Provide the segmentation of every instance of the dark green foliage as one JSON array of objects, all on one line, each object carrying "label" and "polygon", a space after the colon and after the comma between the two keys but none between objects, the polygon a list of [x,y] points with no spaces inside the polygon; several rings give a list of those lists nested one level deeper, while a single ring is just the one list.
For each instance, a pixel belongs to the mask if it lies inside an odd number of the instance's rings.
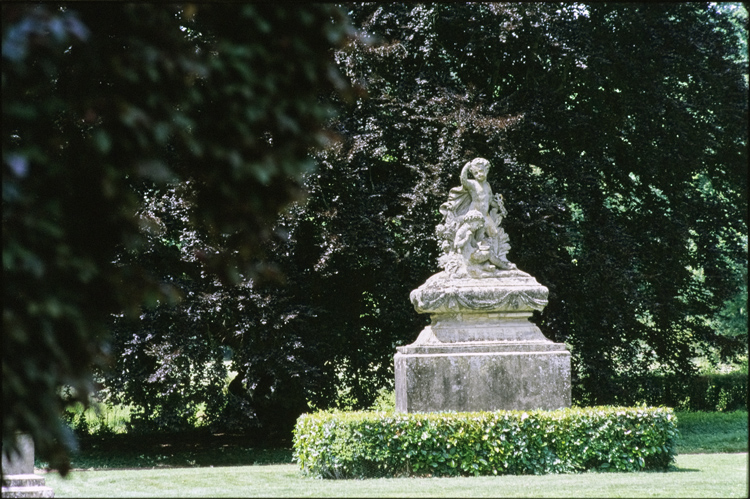
[{"label": "dark green foliage", "polygon": [[[711,326],[720,334],[741,340],[748,340],[748,275],[747,262],[744,262],[744,266],[739,266],[737,274],[738,290],[735,295],[727,300],[724,304],[723,308],[714,316],[710,322]],[[745,366],[747,364],[747,355],[744,359]],[[747,240],[744,247],[747,249]],[[741,358],[739,362],[743,362]]]},{"label": "dark green foliage", "polygon": [[[134,369],[132,401],[142,400],[139,390],[160,397],[158,415],[186,417],[178,411],[177,393],[186,389],[186,410],[215,389],[224,371],[215,363],[219,340],[209,340],[206,322],[215,319],[204,306],[199,323],[184,315],[190,302],[177,309],[164,308],[184,296],[215,291],[213,271],[223,283],[237,283],[244,277],[267,275],[272,269],[257,264],[260,247],[272,236],[271,225],[281,207],[301,195],[300,176],[312,166],[308,152],[325,141],[321,123],[332,115],[332,108],[317,97],[347,89],[331,62],[331,50],[343,43],[349,31],[340,10],[331,5],[294,6],[200,4],[183,8],[157,4],[15,4],[2,6],[2,43],[3,269],[3,448],[12,443],[16,430],[32,433],[38,453],[65,471],[65,450],[74,444],[59,419],[63,405],[76,400],[86,401],[92,388],[90,366],[104,363],[108,323],[112,314],[125,313],[117,334],[135,333],[130,348],[134,355],[117,360],[124,369]],[[135,217],[149,188],[160,194],[181,183],[190,211],[182,222],[200,235],[200,247],[147,214]],[[140,369],[156,361],[153,380],[143,380]],[[61,385],[71,386],[72,400],[62,399]],[[136,328],[144,302],[150,307]],[[142,416],[152,418],[153,403]],[[155,341],[146,340],[153,326]],[[132,361],[142,351],[141,364]]]},{"label": "dark green foliage", "polygon": [[[329,98],[340,81],[324,79],[327,50],[342,33],[334,27],[306,31],[335,9],[311,6],[312,17],[269,6],[201,6],[184,11],[183,20],[149,15],[153,6],[125,6],[110,34],[106,22],[88,35],[98,43],[75,44],[69,55],[81,69],[80,55],[111,47],[116,58],[88,57],[86,80],[55,102],[75,103],[93,121],[72,158],[95,157],[109,175],[92,182],[89,190],[124,182],[119,172],[129,171],[127,184],[151,201],[128,198],[128,213],[141,210],[140,224],[127,217],[131,245],[117,254],[127,284],[147,277],[153,286],[152,307],[136,311],[139,320],[119,319],[113,353],[120,363],[109,379],[156,417],[160,394],[180,388],[198,398],[208,395],[184,380],[217,381],[221,368],[154,378],[161,350],[192,366],[191,358],[214,362],[220,346],[232,347],[238,377],[230,384],[227,407],[214,421],[223,424],[242,419],[284,433],[309,406],[366,408],[391,383],[394,346],[411,342],[428,319],[413,312],[408,293],[438,269],[434,229],[440,218],[438,210],[464,161],[480,155],[494,164],[489,181],[505,198],[512,261],[550,288],[550,305],[534,319],[550,339],[567,342],[574,356],[574,396],[580,405],[612,402],[622,392],[616,376],[643,376],[654,368],[687,382],[695,370],[689,359],[708,350],[727,358],[747,351],[741,334],[719,334],[711,321],[737,290],[736,274],[747,258],[742,236],[747,233],[747,62],[742,47],[748,32],[721,5],[697,4],[358,4],[349,7],[354,25],[374,37],[374,43],[354,40],[334,55],[347,80],[365,86],[370,98]],[[319,142],[317,122],[335,106],[340,112],[327,129],[340,137],[314,156],[319,168],[303,179],[308,201],[295,204],[278,220],[275,237],[256,218],[270,216],[301,187],[281,180],[305,169],[308,148]],[[212,254],[229,261],[263,247],[270,261],[239,273],[215,267]],[[4,204],[25,164],[8,152],[12,134],[4,137]],[[188,28],[179,39],[167,28],[157,32],[173,45],[154,42],[147,31],[159,18]],[[150,120],[116,112],[119,95],[128,106],[146,110]],[[69,179],[61,174],[43,191],[51,203]],[[212,269],[225,277],[256,277],[239,287],[213,278]],[[4,98],[34,88],[30,79],[6,92],[4,57]],[[129,284],[117,288],[137,305],[140,288]],[[143,162],[127,162],[129,151],[144,142]],[[200,51],[157,50],[183,44],[186,39]],[[99,228],[85,217],[80,226],[116,232],[114,222]],[[285,288],[257,277],[286,275]],[[143,368],[130,386],[125,366]],[[127,50],[116,41],[118,34],[132,33]],[[183,179],[178,195],[162,181]],[[92,287],[95,300],[112,297],[100,287]],[[57,96],[51,83],[33,95]],[[98,247],[99,233],[82,231],[94,241],[84,249]],[[32,282],[25,273],[5,289]],[[244,16],[251,29],[224,20]],[[286,118],[297,115],[298,134]],[[148,212],[170,222],[164,228]],[[11,105],[9,116],[26,116]],[[46,252],[59,247],[42,240]],[[179,294],[183,304],[168,310]],[[286,163],[287,152],[300,162]],[[169,86],[168,98],[156,94]]]},{"label": "dark green foliage", "polygon": [[[569,344],[573,355],[575,400],[582,405],[613,402],[617,374],[642,376],[654,369],[687,380],[696,373],[691,358],[709,349],[728,359],[747,351],[743,339],[717,333],[708,322],[737,290],[735,271],[747,259],[742,236],[747,233],[747,62],[738,42],[748,35],[726,10],[707,4],[468,4],[358,4],[349,8],[353,23],[377,40],[372,44],[354,42],[336,54],[342,73],[367,87],[369,98],[340,103],[342,113],[330,125],[343,139],[317,155],[320,168],[308,177],[309,199],[285,216],[278,226],[290,234],[289,242],[274,247],[275,261],[296,287],[264,294],[274,311],[265,324],[242,339],[253,353],[259,338],[273,337],[273,375],[283,379],[307,365],[299,382],[318,407],[336,406],[337,386],[353,407],[368,407],[380,388],[391,383],[394,346],[412,342],[427,319],[414,313],[407,294],[437,270],[434,228],[440,219],[438,211],[465,160],[478,156],[491,160],[490,183],[503,196],[509,213],[504,223],[512,248],[508,258],[550,288],[549,306],[534,319],[548,338]],[[293,344],[294,363],[285,363],[280,355]]]},{"label": "dark green foliage", "polygon": [[[162,303],[143,309],[139,317],[129,317],[121,314],[113,319],[111,329],[112,362],[99,373],[106,389],[103,394],[109,402],[129,404],[135,412],[130,419],[130,429],[135,432],[187,430],[199,423],[210,423],[217,419],[226,402],[225,383],[227,376],[220,339],[225,330],[226,312],[232,305],[231,297],[223,291],[227,288],[199,264],[196,254],[207,249],[204,236],[189,224],[195,209],[189,185],[182,184],[161,189],[143,189],[144,201],[138,214],[143,224],[146,243],[141,251],[123,253],[118,260],[119,264],[138,265],[165,284],[172,286],[181,294],[178,303]],[[200,403],[205,403],[203,421],[196,421],[196,411]]]},{"label": "dark green foliage", "polygon": [[674,375],[649,374],[639,378],[622,376],[615,379],[613,385],[619,387],[613,397],[619,404],[635,404],[664,405],[682,410],[701,411],[717,411],[726,412],[748,409],[748,373],[734,372],[725,374],[713,374],[701,375],[687,379]]},{"label": "dark green foliage", "polygon": [[[287,287],[256,281],[241,287],[217,286],[212,279],[178,266],[159,264],[165,281],[178,282],[184,271],[192,279],[180,281],[186,298],[181,312],[194,319],[203,345],[230,345],[238,377],[230,384],[229,403],[217,424],[241,420],[284,434],[308,406],[366,408],[391,381],[394,346],[411,342],[428,319],[414,312],[407,295],[437,269],[434,228],[440,219],[438,210],[464,161],[480,155],[493,161],[492,188],[506,196],[506,228],[512,244],[511,259],[550,288],[550,306],[535,319],[548,337],[571,345],[575,366],[574,396],[581,404],[613,402],[628,389],[615,381],[617,375],[645,376],[654,366],[687,382],[694,369],[690,360],[700,349],[740,354],[745,346],[736,336],[718,335],[708,322],[736,289],[734,275],[745,257],[740,234],[746,231],[746,91],[744,63],[734,36],[746,36],[723,11],[697,4],[649,6],[617,5],[439,5],[367,4],[350,7],[354,23],[377,40],[371,44],[355,40],[335,55],[346,78],[367,87],[368,99],[335,100],[341,114],[328,127],[341,138],[316,155],[319,168],[305,177],[308,199],[287,210],[275,228],[290,238],[270,241],[266,246],[271,268],[286,276]],[[155,256],[194,239],[181,229],[160,246],[152,239]],[[158,311],[165,345],[174,316]],[[196,235],[197,255],[211,254],[206,234]],[[135,324],[132,329],[147,346],[148,330]],[[153,360],[139,356],[149,375],[155,372]],[[122,387],[129,376],[121,370]]]},{"label": "dark green foliage", "polygon": [[594,407],[553,411],[504,411],[480,413],[441,413],[419,414],[363,412],[355,413],[325,412],[300,416],[294,431],[294,457],[305,474],[316,477],[335,478],[412,475],[452,476],[461,475],[534,474],[577,472],[588,470],[635,471],[647,469],[667,469],[674,459],[677,433],[675,416],[670,408]]}]

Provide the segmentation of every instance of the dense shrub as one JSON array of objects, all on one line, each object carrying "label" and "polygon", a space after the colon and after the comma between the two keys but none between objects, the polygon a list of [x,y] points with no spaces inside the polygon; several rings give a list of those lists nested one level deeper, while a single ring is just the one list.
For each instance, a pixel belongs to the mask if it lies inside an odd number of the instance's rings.
[{"label": "dense shrub", "polygon": [[294,430],[294,457],[305,475],[327,478],[338,478],[413,475],[451,476],[462,475],[533,474],[576,472],[593,469],[602,470],[635,471],[647,469],[666,469],[675,457],[676,418],[670,408],[593,407],[546,411],[508,411],[464,413],[327,412],[301,415]]},{"label": "dense shrub", "polygon": [[668,376],[655,374],[639,377],[623,377],[616,379],[614,385],[622,387],[622,392],[615,397],[618,403],[624,405],[644,404],[649,405],[663,405],[676,408],[680,410],[701,411],[724,411],[747,410],[748,406],[748,373],[737,372],[718,374],[708,374],[686,379],[682,379],[675,375]]}]

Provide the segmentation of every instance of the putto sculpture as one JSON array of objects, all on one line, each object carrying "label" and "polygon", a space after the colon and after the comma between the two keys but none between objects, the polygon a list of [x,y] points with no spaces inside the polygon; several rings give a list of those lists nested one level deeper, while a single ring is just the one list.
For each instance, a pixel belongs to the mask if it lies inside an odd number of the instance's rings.
[{"label": "putto sculpture", "polygon": [[[439,207],[444,220],[436,229],[443,253],[439,259],[440,266],[453,277],[478,277],[499,275],[498,271],[516,269],[515,265],[507,260],[507,254],[510,249],[509,238],[501,226],[503,218],[507,215],[501,194],[494,194],[486,178],[491,164],[485,158],[477,158],[465,164],[461,171],[460,177],[461,185],[450,190],[448,200]],[[470,179],[469,172],[474,178]]]},{"label": "putto sculpture", "polygon": [[487,180],[490,164],[485,158],[477,158],[463,165],[459,176],[461,185],[450,190],[447,201],[439,207],[444,220],[435,228],[442,248],[438,261],[442,270],[410,293],[410,298],[417,312],[430,314],[431,324],[424,328],[414,343],[398,348],[395,356],[396,406],[399,411],[449,411],[553,409],[570,406],[570,354],[563,344],[551,342],[530,319],[534,311],[542,311],[547,304],[548,289],[508,260],[509,238],[501,224],[507,215],[502,196],[494,193]]},{"label": "putto sculpture", "polygon": [[[464,164],[460,174],[460,186],[450,189],[447,201],[439,207],[444,220],[436,228],[442,251],[438,261],[443,271],[433,276],[409,295],[417,311],[423,313],[468,312],[506,312],[542,310],[546,306],[548,290],[527,273],[521,271],[506,258],[510,248],[509,238],[500,224],[507,214],[501,194],[494,194],[487,180],[490,164],[485,158],[477,158]],[[534,336],[543,337],[540,332]]]}]

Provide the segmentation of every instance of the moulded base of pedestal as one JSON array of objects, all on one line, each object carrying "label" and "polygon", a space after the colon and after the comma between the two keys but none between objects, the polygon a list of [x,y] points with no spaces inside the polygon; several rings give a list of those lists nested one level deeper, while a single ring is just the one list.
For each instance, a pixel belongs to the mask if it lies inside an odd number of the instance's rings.
[{"label": "moulded base of pedestal", "polygon": [[50,487],[46,486],[44,477],[32,473],[28,474],[3,475],[2,498],[54,498],[54,490]]},{"label": "moulded base of pedestal", "polygon": [[[431,325],[426,327],[432,331],[428,332],[422,331],[426,335],[433,335],[434,339],[442,343],[473,342],[504,341],[525,341],[529,342],[548,341],[537,326],[528,320],[533,314],[529,312],[497,313],[485,313],[481,312],[469,313],[459,313],[447,314],[439,313],[431,314]],[[424,337],[420,341],[424,341]]]},{"label": "moulded base of pedestal", "polygon": [[571,378],[570,355],[563,344],[547,342],[506,342],[474,344],[470,343],[446,345],[425,345],[400,347],[394,358],[395,366],[396,410],[403,412],[439,412],[450,411],[463,412],[509,410],[552,410],[571,406]]}]

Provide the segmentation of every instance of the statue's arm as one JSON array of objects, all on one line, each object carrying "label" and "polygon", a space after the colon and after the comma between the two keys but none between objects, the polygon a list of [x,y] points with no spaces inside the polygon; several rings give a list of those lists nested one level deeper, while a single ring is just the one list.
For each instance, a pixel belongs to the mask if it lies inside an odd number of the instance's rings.
[{"label": "statue's arm", "polygon": [[461,183],[465,190],[472,194],[472,198],[478,190],[477,181],[469,178],[470,162],[467,162],[462,169],[460,175],[460,179]]},{"label": "statue's arm", "polygon": [[466,188],[470,188],[468,174],[469,174],[470,162],[467,162],[463,167],[460,174],[460,180],[462,185]]}]

